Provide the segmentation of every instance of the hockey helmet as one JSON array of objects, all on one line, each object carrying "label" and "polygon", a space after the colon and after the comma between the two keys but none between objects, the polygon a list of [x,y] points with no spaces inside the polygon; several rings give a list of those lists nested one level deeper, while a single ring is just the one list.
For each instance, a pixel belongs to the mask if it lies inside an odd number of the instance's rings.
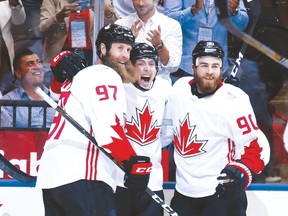
[{"label": "hockey helmet", "polygon": [[156,64],[157,67],[158,63],[158,57],[157,50],[153,47],[145,43],[135,43],[133,46],[133,47],[130,54],[130,58],[133,63],[137,60],[140,59],[145,58],[149,58],[154,60]]},{"label": "hockey helmet", "polygon": [[115,24],[108,24],[108,25],[101,28],[98,34],[95,45],[96,45],[97,53],[98,57],[101,58],[101,53],[100,44],[103,43],[105,44],[107,50],[110,50],[111,46],[111,45],[113,42],[117,42],[129,44],[130,44],[132,47],[135,41],[135,38],[130,28],[123,26],[122,26]]},{"label": "hockey helmet", "polygon": [[220,58],[223,62],[224,52],[222,48],[218,42],[214,41],[201,41],[199,42],[198,42],[194,49],[192,53],[193,63],[196,67],[196,60],[198,57],[205,56],[211,56]]},{"label": "hockey helmet", "polygon": [[88,61],[77,54],[69,51],[62,51],[53,58],[50,66],[53,74],[55,78],[58,82],[63,82],[67,79],[72,81],[73,78],[79,71],[88,66]]}]

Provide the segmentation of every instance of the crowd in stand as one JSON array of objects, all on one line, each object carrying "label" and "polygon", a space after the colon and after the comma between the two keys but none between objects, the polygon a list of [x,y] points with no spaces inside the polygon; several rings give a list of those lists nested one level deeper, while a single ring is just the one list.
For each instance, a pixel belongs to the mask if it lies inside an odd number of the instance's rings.
[{"label": "crowd in stand", "polygon": [[[33,93],[33,88],[40,85],[48,95],[52,75],[50,64],[54,56],[64,50],[74,52],[87,60],[89,66],[93,64],[93,52],[92,48],[94,44],[93,36],[94,12],[93,2],[79,5],[73,1],[63,0],[0,0],[1,17],[0,22],[0,95],[2,99],[38,101],[42,99]],[[218,20],[214,0],[189,0],[185,1],[167,0],[147,1],[154,3],[147,11],[142,8],[146,1],[116,0],[105,0],[105,24],[114,23],[131,28],[135,37],[135,41],[139,43],[145,43],[155,48],[159,57],[157,76],[161,77],[169,81],[172,86],[180,77],[194,75],[192,64],[192,51],[199,41],[217,41],[223,49],[225,54],[223,62],[223,78],[229,77],[235,58],[231,53],[239,51],[240,41],[235,44],[228,42],[232,37]],[[287,70],[264,58],[260,58],[257,51],[250,49],[239,71],[238,86],[248,94],[260,128],[265,134],[269,142],[271,149],[273,149],[273,117],[269,103],[287,82]],[[249,26],[249,7],[241,0],[228,0],[228,12],[233,23],[243,31]],[[9,118],[13,118],[13,109],[2,105],[0,127],[7,127],[12,126]],[[28,112],[21,107],[16,112],[16,127],[26,127]],[[43,115],[44,110],[39,107],[33,109],[31,127],[43,127],[43,118],[39,120],[39,115]],[[281,28],[281,35],[288,35],[287,29],[288,17],[279,12],[280,23],[276,28]],[[275,177],[274,181],[280,181],[279,174],[271,173],[274,168],[273,157],[271,157],[267,176]],[[50,127],[54,116],[54,111],[49,109],[45,111],[48,120],[44,125]],[[279,48],[282,55],[288,57],[287,41],[286,44]],[[267,67],[271,70],[276,70],[277,78],[268,75]],[[287,8],[287,1],[272,1],[276,6],[280,4]],[[262,22],[269,20],[269,27],[274,23],[267,16],[263,16]]]}]

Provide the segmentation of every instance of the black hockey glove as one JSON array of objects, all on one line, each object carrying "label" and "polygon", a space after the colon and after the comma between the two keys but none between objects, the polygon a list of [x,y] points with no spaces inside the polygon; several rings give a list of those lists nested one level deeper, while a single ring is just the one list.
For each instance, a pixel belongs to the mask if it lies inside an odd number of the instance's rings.
[{"label": "black hockey glove", "polygon": [[233,199],[240,195],[250,184],[252,180],[252,176],[250,171],[249,168],[240,162],[234,162],[230,163],[222,170],[220,176],[216,179],[220,182],[216,188],[216,195],[221,198],[228,199]]},{"label": "black hockey glove", "polygon": [[72,80],[75,75],[81,70],[88,66],[88,61],[77,54],[69,51],[63,51],[57,55],[52,59],[50,67],[56,81],[62,83],[66,80]]},{"label": "black hockey glove", "polygon": [[136,191],[144,191],[148,185],[150,174],[152,167],[152,163],[150,162],[150,158],[145,156],[134,156],[128,161],[123,161],[123,166],[125,169],[126,173],[124,179],[124,185],[129,189]]}]

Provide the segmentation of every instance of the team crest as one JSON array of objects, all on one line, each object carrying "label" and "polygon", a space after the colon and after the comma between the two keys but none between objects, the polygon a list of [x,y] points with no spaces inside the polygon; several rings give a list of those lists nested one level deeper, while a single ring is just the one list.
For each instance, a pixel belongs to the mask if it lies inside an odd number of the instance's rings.
[{"label": "team crest", "polygon": [[153,122],[153,114],[154,112],[150,110],[150,108],[148,100],[147,100],[142,110],[140,110],[136,108],[136,118],[132,117],[131,122],[126,121],[126,126],[127,132],[126,134],[128,138],[129,139],[137,143],[142,146],[151,144],[152,143],[156,140],[158,139],[158,135],[160,128],[161,127],[157,125],[157,120]]},{"label": "team crest", "polygon": [[180,127],[178,132],[177,128],[174,134],[174,143],[175,149],[178,153],[180,155],[183,157],[192,157],[200,155],[205,153],[206,151],[203,149],[208,140],[198,140],[197,138],[197,134],[194,134],[194,129],[195,131],[196,126],[190,126],[189,115],[188,113],[182,122],[180,122]]}]

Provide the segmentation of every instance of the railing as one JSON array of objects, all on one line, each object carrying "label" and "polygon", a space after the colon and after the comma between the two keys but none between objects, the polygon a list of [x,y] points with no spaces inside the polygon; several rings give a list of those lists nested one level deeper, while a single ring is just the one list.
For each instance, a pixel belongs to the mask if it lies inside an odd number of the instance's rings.
[{"label": "railing", "polygon": [[[47,125],[47,108],[51,106],[44,101],[37,101],[17,100],[0,100],[0,115],[2,115],[3,109],[2,111],[2,106],[7,106],[12,107],[13,111],[12,120],[12,126],[13,128],[16,127],[17,112],[17,107],[27,107],[28,111],[28,126],[24,128],[33,128],[31,123],[32,121],[32,108],[35,107],[43,107],[43,124],[41,128],[49,128]],[[0,119],[0,126],[2,125],[1,118]]]},{"label": "railing", "polygon": [[[37,169],[43,150],[44,145],[48,134],[49,128],[53,119],[55,112],[45,101],[12,100],[0,100],[0,153],[9,161],[24,172],[30,175],[37,175]],[[1,170],[0,171],[0,180],[11,180],[11,177]],[[7,115],[6,111],[2,108],[7,107],[12,112]],[[9,117],[7,121],[2,119],[3,116]],[[18,109],[24,109],[20,114]]]}]

